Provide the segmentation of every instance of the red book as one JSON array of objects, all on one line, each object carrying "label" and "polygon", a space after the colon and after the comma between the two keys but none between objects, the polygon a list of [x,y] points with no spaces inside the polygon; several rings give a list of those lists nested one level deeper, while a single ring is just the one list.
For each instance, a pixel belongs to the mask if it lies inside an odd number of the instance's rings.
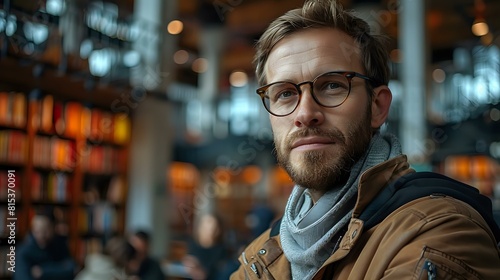
[{"label": "red book", "polygon": [[92,109],[91,114],[91,123],[90,136],[89,138],[94,141],[102,141],[103,139],[103,134],[101,130],[100,126],[102,119],[102,114],[101,110],[97,109]]},{"label": "red book", "polygon": [[54,103],[53,112],[53,126],[55,130],[58,135],[63,135],[66,127],[64,116],[64,105],[62,102],[58,101]]},{"label": "red book", "polygon": [[114,120],[112,114],[109,112],[102,112],[100,125],[100,129],[103,135],[102,135],[104,140],[106,141],[110,141],[110,142],[114,140]]},{"label": "red book", "polygon": [[9,93],[5,92],[0,92],[0,125],[6,125],[10,122],[9,119],[10,115],[9,108]]}]

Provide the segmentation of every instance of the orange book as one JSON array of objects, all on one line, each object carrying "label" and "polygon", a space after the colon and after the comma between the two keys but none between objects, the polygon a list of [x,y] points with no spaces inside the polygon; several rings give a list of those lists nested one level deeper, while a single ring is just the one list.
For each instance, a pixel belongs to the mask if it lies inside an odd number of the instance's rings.
[{"label": "orange book", "polygon": [[87,139],[90,135],[91,123],[91,112],[90,108],[86,107],[82,107],[81,113],[80,128],[80,135]]},{"label": "orange book", "polygon": [[43,132],[51,133],[53,129],[53,113],[54,101],[52,96],[51,95],[47,95],[42,99],[41,110],[41,118],[40,122],[41,122],[40,127]]},{"label": "orange book", "polygon": [[9,120],[10,115],[9,110],[9,93],[5,92],[0,92],[0,125],[8,125],[10,121]]},{"label": "orange book", "polygon": [[27,113],[27,102],[26,95],[21,92],[17,92],[12,94],[12,125],[20,128],[25,126],[26,125]]},{"label": "orange book", "polygon": [[41,127],[41,102],[38,98],[31,97],[29,100],[28,105],[28,109],[30,113],[31,111],[32,117],[31,122],[30,124],[34,131],[39,131]]},{"label": "orange book", "polygon": [[59,139],[57,138],[53,138],[52,141],[51,145],[52,153],[52,166],[54,169],[61,170],[68,170],[69,168],[68,164],[66,161],[67,154],[69,151],[68,147],[69,145],[66,140]]},{"label": "orange book", "polygon": [[81,119],[82,107],[80,103],[74,102],[67,102],[65,105],[65,113],[64,111],[66,127],[65,128],[65,134],[66,136],[75,138],[79,135],[80,131]]}]

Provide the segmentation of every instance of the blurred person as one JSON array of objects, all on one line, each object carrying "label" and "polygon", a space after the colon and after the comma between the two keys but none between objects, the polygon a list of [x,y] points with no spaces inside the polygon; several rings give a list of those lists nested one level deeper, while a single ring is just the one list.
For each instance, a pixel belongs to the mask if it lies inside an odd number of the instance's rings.
[{"label": "blurred person", "polygon": [[389,77],[388,56],[382,36],[371,34],[369,24],[346,10],[336,0],[306,0],[302,8],[292,10],[272,22],[256,44],[256,76],[261,87],[256,90],[269,114],[278,161],[296,184],[285,207],[282,219],[250,244],[240,256],[240,268],[232,275],[232,279],[500,279],[500,253],[497,245],[500,240],[500,232],[492,217],[491,201],[476,189],[436,173],[428,172],[415,172],[410,166],[397,138],[379,131],[388,115],[392,94],[388,86]]},{"label": "blurred person", "polygon": [[157,260],[150,256],[150,236],[148,232],[140,230],[134,233],[129,239],[130,243],[136,251],[136,257],[129,264],[129,270],[132,274],[137,276],[141,280],[162,280],[166,278],[163,272],[160,264]]},{"label": "blurred person", "polygon": [[62,280],[67,279],[73,279],[76,271],[76,264],[70,254],[66,237],[55,234],[55,220],[53,214],[50,210],[42,210],[34,215],[31,222],[31,231],[24,242],[17,248],[16,266],[16,270],[13,276],[13,280],[30,280],[35,279],[46,280],[58,279]]},{"label": "blurred person", "polygon": [[227,264],[228,249],[223,241],[224,229],[222,220],[217,214],[211,213],[205,213],[200,216],[194,228],[193,238],[188,242],[187,253],[183,260],[183,264],[187,272],[193,280],[207,280],[224,279],[223,276],[229,274],[225,271],[228,269]]},{"label": "blurred person", "polygon": [[136,251],[126,239],[122,237],[113,237],[106,242],[104,249],[102,253],[92,253],[86,256],[85,261],[85,266],[76,276],[75,280],[117,280],[134,279],[128,275],[127,268],[131,260],[135,257]]}]

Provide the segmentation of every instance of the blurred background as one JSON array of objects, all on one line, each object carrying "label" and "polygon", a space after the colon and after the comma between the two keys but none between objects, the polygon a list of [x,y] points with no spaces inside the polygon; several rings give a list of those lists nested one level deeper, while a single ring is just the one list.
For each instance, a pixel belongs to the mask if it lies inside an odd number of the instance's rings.
[{"label": "blurred background", "polygon": [[[269,23],[287,10],[301,6],[304,1],[288,0],[120,0],[98,1],[64,0],[1,0],[0,5],[0,200],[0,261],[8,254],[8,237],[14,235],[5,225],[9,216],[8,189],[15,188],[16,244],[20,244],[30,232],[30,221],[39,208],[50,208],[55,218],[56,232],[67,237],[70,253],[80,268],[88,254],[101,251],[108,238],[144,230],[150,234],[150,255],[162,262],[166,274],[187,252],[198,221],[203,213],[217,213],[222,223],[224,241],[234,254],[281,214],[293,184],[275,160],[268,115],[255,91],[257,87],[252,62],[255,43]],[[390,85],[394,95],[389,118],[383,129],[399,136],[414,168],[418,170],[432,170],[473,185],[492,200],[495,211],[500,209],[500,0],[342,0],[343,5],[368,21],[374,32],[388,35],[392,74]],[[3,260],[0,264],[0,276],[6,279],[11,277]]]}]

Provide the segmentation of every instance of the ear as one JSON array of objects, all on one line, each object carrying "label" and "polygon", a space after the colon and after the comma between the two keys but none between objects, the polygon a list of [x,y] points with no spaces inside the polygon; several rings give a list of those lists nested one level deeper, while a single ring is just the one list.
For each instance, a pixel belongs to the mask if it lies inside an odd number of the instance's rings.
[{"label": "ear", "polygon": [[371,120],[371,127],[375,129],[379,128],[384,123],[387,118],[389,111],[390,106],[392,99],[392,93],[387,86],[383,85],[376,88],[373,91],[371,110],[372,115]]}]

